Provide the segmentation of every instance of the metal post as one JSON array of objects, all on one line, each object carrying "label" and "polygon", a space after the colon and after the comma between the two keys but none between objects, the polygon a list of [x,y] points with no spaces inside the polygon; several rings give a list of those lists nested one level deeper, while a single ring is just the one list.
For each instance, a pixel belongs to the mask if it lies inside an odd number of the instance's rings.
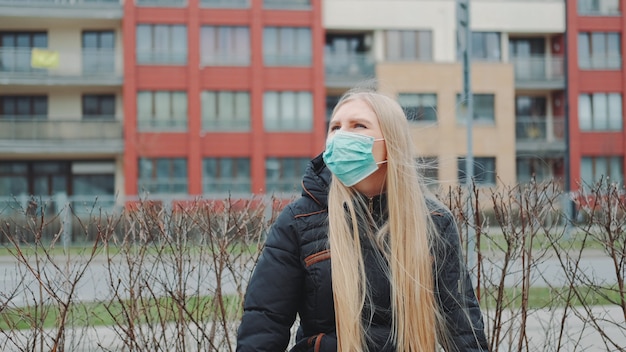
[{"label": "metal post", "polygon": [[[463,74],[463,92],[462,97],[466,102],[465,120],[467,136],[467,152],[465,162],[465,183],[468,195],[467,202],[468,225],[467,228],[467,259],[470,270],[475,268],[477,259],[476,256],[474,223],[472,201],[472,182],[474,174],[473,141],[473,96],[471,86],[471,70],[472,34],[470,26],[470,0],[457,0],[457,47],[461,55]],[[475,275],[471,278],[475,281]]]}]

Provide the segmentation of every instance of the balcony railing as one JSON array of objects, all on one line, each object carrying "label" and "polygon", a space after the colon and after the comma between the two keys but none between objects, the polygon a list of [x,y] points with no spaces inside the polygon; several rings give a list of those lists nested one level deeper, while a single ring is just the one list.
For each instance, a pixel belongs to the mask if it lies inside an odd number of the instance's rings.
[{"label": "balcony railing", "polygon": [[311,6],[311,0],[263,0],[263,4],[264,8],[269,9],[285,9],[296,10],[309,9]]},{"label": "balcony railing", "polygon": [[35,84],[53,78],[63,78],[92,85],[105,84],[120,84],[123,70],[121,60],[114,49],[85,49],[67,50],[43,49],[44,53],[38,52],[30,48],[0,47],[0,77],[4,78],[28,80]]},{"label": "balcony railing", "polygon": [[142,50],[138,50],[136,53],[136,60],[138,64],[153,65],[185,65],[187,62],[187,50]]},{"label": "balcony railing", "polygon": [[264,64],[267,66],[311,66],[312,58],[312,54],[290,55],[268,54],[263,55]]},{"label": "balcony railing", "polygon": [[563,141],[565,134],[565,126],[563,118],[532,117],[522,116],[516,116],[516,137],[517,141],[544,141],[548,142],[559,141]]},{"label": "balcony railing", "polygon": [[203,119],[202,123],[202,127],[204,131],[209,132],[217,131],[222,132],[246,132],[250,130],[250,122],[249,118],[247,119],[225,119],[221,120],[209,119]]},{"label": "balcony railing", "polygon": [[110,5],[117,7],[121,5],[123,0],[0,0],[0,6],[4,5],[15,6],[13,5],[29,7],[46,6],[56,6],[65,8],[69,6],[76,7],[100,7]]},{"label": "balcony railing", "polygon": [[45,17],[68,18],[85,19],[89,18],[108,19],[113,19],[117,20],[123,17],[122,0],[0,0],[0,12],[3,16],[32,17]]},{"label": "balcony railing", "polygon": [[157,118],[155,117],[148,118],[138,117],[138,127],[141,132],[156,131],[179,132],[183,132],[187,130],[187,121],[186,117],[183,119],[178,118],[174,119]]},{"label": "balcony railing", "polygon": [[249,66],[251,61],[250,54],[241,55],[223,54],[202,54],[201,61],[201,66]]},{"label": "balcony railing", "polygon": [[220,180],[212,179],[203,179],[203,194],[210,194],[214,195],[218,194],[222,194],[226,195],[231,194],[249,194],[251,190],[251,182],[249,178],[237,178],[233,179]]},{"label": "balcony railing", "polygon": [[528,57],[511,57],[510,60],[514,65],[516,81],[537,81],[541,82],[560,81],[564,79],[564,62],[563,57],[559,57],[542,55],[535,55]]},{"label": "balcony railing", "polygon": [[145,6],[164,7],[162,6],[171,7],[183,7],[187,5],[187,0],[135,0],[136,5],[139,6]]},{"label": "balcony railing", "polygon": [[353,53],[348,55],[344,54],[337,54],[327,53],[325,56],[325,72],[327,85],[338,85],[349,86],[359,81],[374,77],[375,71],[375,62],[371,54],[364,53]]},{"label": "balcony railing", "polygon": [[622,57],[619,55],[601,55],[589,56],[585,57],[580,55],[578,56],[579,68],[583,69],[598,70],[617,70],[621,69],[622,65]]},{"label": "balcony railing", "polygon": [[578,14],[585,16],[619,16],[621,13],[619,4],[619,0],[578,0],[577,5]]},{"label": "balcony railing", "polygon": [[140,196],[144,195],[146,192],[152,194],[186,194],[188,189],[188,182],[187,178],[154,179],[141,179],[141,177],[138,181],[138,191]]},{"label": "balcony railing", "polygon": [[79,140],[99,141],[106,140],[122,140],[123,136],[122,129],[122,121],[113,119],[102,119],[88,118],[80,120],[64,120],[50,119],[43,117],[20,117],[0,115],[0,140],[64,141]]},{"label": "balcony railing", "polygon": [[250,0],[200,0],[200,7],[211,8],[249,8],[250,4]]}]

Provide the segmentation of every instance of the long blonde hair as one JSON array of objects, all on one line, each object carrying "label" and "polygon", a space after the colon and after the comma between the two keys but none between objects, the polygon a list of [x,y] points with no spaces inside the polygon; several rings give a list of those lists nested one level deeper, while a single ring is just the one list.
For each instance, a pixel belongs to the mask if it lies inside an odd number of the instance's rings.
[{"label": "long blonde hair", "polygon": [[436,232],[428,210],[416,166],[408,123],[402,109],[396,101],[382,94],[370,91],[352,91],[345,94],[335,108],[333,114],[345,103],[356,100],[361,100],[367,103],[378,117],[381,130],[385,140],[387,151],[386,191],[388,202],[388,221],[376,233],[359,234],[358,219],[370,219],[365,206],[359,206],[358,197],[353,189],[346,187],[333,176],[329,193],[329,239],[331,254],[332,283],[338,343],[338,350],[344,352],[358,352],[367,350],[365,327],[362,320],[366,303],[370,297],[361,245],[363,238],[376,238],[388,264],[388,274],[391,287],[392,329],[391,338],[398,351],[414,352],[435,351],[438,342],[436,328],[440,321],[434,291],[433,265],[430,247]]}]

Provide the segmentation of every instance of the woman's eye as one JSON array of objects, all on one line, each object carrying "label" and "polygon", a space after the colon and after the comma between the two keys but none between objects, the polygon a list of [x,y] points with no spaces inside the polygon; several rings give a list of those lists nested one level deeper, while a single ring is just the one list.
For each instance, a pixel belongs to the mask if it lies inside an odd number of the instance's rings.
[{"label": "woman's eye", "polygon": [[331,126],[330,129],[330,131],[335,131],[339,129],[341,127],[337,126]]},{"label": "woman's eye", "polygon": [[363,124],[357,123],[356,125],[355,123],[355,128],[365,128],[367,127]]}]

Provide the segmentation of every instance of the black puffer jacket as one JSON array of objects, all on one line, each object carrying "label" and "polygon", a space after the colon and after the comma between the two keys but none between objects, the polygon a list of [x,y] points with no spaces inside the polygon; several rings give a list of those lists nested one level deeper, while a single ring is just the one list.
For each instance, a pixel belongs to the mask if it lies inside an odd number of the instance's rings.
[{"label": "black puffer jacket", "polygon": [[[237,352],[264,351],[272,352],[285,351],[290,338],[290,330],[298,313],[300,320],[296,344],[290,351],[313,351],[328,352],[337,350],[331,277],[330,254],[328,249],[327,196],[331,175],[319,156],[310,162],[304,177],[302,197],[286,207],[279,216],[268,235],[264,250],[255,269],[246,293],[243,318],[238,332]],[[436,291],[446,319],[447,328],[453,343],[451,351],[487,351],[487,346],[481,314],[467,271],[461,263],[461,256],[458,232],[450,212],[435,202],[429,202],[433,219],[443,238],[440,245],[435,249],[436,262],[444,263],[437,268]],[[373,291],[374,315],[366,335],[371,338],[369,351],[396,351],[390,341],[390,295],[389,282],[377,261],[365,259],[369,282],[375,286]],[[382,214],[387,205],[384,195],[371,200],[374,214]],[[375,255],[373,247],[365,247],[364,252],[365,256]]]}]

